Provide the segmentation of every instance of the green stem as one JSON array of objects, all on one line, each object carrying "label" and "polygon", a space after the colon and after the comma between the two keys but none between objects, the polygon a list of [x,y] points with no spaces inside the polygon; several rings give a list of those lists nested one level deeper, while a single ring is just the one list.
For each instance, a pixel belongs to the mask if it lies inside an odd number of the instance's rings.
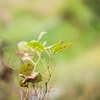
[{"label": "green stem", "polygon": [[29,60],[35,65],[36,64],[33,60]]},{"label": "green stem", "polygon": [[33,72],[37,71],[36,70],[36,65],[35,63]]}]

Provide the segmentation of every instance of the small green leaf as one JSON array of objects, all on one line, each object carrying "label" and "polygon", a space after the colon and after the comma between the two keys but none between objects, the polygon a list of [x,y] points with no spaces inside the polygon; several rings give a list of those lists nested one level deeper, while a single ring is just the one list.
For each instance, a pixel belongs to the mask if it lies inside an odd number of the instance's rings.
[{"label": "small green leaf", "polygon": [[[32,73],[34,68],[34,65],[33,65],[29,63],[25,63],[27,64],[22,65],[19,71],[19,74],[22,74],[26,76],[31,76]],[[22,83],[24,79],[23,77],[19,77],[19,82],[20,86],[25,87],[29,86],[28,85],[27,81],[25,84]]]},{"label": "small green leaf", "polygon": [[55,47],[63,43],[65,41],[61,41],[57,43],[48,47],[45,47],[45,49],[50,49]]},{"label": "small green leaf", "polygon": [[52,48],[53,48],[63,43],[65,41],[61,41],[59,42],[55,44],[54,44]]},{"label": "small green leaf", "polygon": [[59,45],[57,46],[53,49],[54,54],[55,53],[56,53],[64,50],[65,48],[63,46]]},{"label": "small green leaf", "polygon": [[43,44],[39,43],[41,42],[33,41],[35,42],[29,42],[27,45],[32,48],[35,49],[42,50],[40,51],[44,50],[44,48]]},{"label": "small green leaf", "polygon": [[55,53],[65,50],[68,46],[72,44],[73,43],[67,43],[63,45],[59,45],[55,46],[55,48],[53,50],[54,54]]},{"label": "small green leaf", "polygon": [[69,47],[67,46],[72,45],[72,43],[66,43],[63,45]]}]

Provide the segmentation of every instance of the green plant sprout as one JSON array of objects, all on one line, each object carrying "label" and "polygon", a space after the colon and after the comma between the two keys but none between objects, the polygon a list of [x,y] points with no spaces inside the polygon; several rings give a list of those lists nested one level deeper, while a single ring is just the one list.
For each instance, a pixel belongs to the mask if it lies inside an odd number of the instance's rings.
[{"label": "green plant sprout", "polygon": [[[39,98],[39,100],[43,100],[48,99],[49,91],[50,90],[48,84],[54,71],[54,66],[52,67],[53,64],[52,63],[54,56],[60,52],[64,50],[70,45],[73,43],[65,43],[64,45],[64,41],[61,41],[55,44],[48,47],[45,47],[46,43],[45,40],[42,44],[40,41],[40,40],[45,33],[46,35],[46,32],[41,32],[37,40],[33,40],[29,42],[23,41],[22,41],[18,43],[18,47],[19,51],[15,54],[17,54],[17,56],[21,55],[22,66],[20,67],[19,72],[19,85],[22,87],[27,87],[28,91],[25,96],[24,99],[25,100],[28,98],[29,88],[34,88],[35,94],[36,94],[40,96]],[[40,88],[40,93],[41,93],[42,90],[42,94],[37,93],[36,91]],[[44,85],[41,84],[44,83]],[[37,86],[37,90],[36,88]],[[42,88],[44,89],[41,89]],[[42,97],[41,96],[42,95]]]}]

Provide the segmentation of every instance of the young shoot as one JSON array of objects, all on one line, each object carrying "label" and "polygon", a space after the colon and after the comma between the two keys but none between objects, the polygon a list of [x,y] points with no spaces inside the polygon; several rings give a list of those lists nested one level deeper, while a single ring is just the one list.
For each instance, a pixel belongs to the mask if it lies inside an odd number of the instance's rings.
[{"label": "young shoot", "polygon": [[[66,49],[66,48],[72,44],[73,43],[64,43],[64,41],[61,41],[57,43],[47,47],[44,45],[46,45],[46,41],[45,40],[42,44],[41,42],[42,41],[40,41],[44,34],[45,36],[46,32],[41,32],[37,40],[33,40],[29,42],[26,41],[22,41],[18,43],[18,47],[19,51],[15,54],[17,54],[17,56],[21,56],[22,65],[21,66],[19,70],[19,85],[22,87],[27,87],[28,89],[33,86],[34,91],[36,91],[33,93],[37,93],[38,90],[37,98],[39,95],[39,100],[46,100],[44,99],[48,98],[49,88],[48,84],[51,78],[54,71],[54,70],[55,69],[51,68],[53,59],[55,56],[57,54],[61,52]],[[38,87],[36,90],[36,85],[37,87],[39,83],[41,83],[40,86],[41,87],[43,88],[41,93],[41,88],[39,92],[38,89],[39,91]],[[49,59],[45,58],[48,56]],[[24,99],[27,98],[25,95]],[[42,83],[44,83],[44,84],[42,87]],[[43,55],[45,54],[46,56]]]}]

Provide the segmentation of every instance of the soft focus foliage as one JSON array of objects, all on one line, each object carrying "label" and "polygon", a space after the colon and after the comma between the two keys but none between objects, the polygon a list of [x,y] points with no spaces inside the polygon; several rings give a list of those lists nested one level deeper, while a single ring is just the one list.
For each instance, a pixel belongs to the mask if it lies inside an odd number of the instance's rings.
[{"label": "soft focus foliage", "polygon": [[[21,66],[20,58],[16,57],[17,45],[20,41],[29,41],[34,39],[36,40],[40,32],[45,31],[48,33],[43,36],[43,38],[40,38],[42,44],[46,39],[47,41],[44,47],[50,48],[52,47],[46,47],[48,46],[58,42],[61,40],[64,40],[70,42],[70,40],[73,44],[73,46],[65,51],[60,55],[57,55],[54,59],[54,63],[55,61],[57,67],[50,82],[54,84],[50,87],[55,87],[58,89],[52,90],[53,94],[50,96],[51,100],[55,99],[60,100],[99,100],[100,98],[100,43],[100,1],[98,0],[41,0],[0,0],[0,61],[2,55],[2,61],[7,65],[15,69],[19,69],[20,64]],[[5,78],[0,78],[0,100],[19,100],[20,96],[19,88],[18,81],[16,74],[19,74],[15,71],[14,71],[12,76],[11,83],[7,84],[2,80]],[[1,64],[0,67],[0,76],[3,75],[2,66]],[[39,65],[39,70],[43,71],[41,67]],[[47,57],[46,55],[46,59],[50,59]],[[59,45],[63,45],[62,43]]]}]

